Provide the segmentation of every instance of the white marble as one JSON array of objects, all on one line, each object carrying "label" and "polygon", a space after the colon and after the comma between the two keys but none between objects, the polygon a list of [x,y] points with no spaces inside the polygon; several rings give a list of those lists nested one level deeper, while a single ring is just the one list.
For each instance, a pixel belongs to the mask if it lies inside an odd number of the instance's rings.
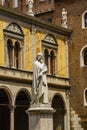
[{"label": "white marble", "polygon": [[31,106],[27,111],[29,118],[29,130],[53,130],[53,114],[55,110],[52,108],[51,107],[49,104],[35,104],[37,105],[34,104],[32,105]]}]

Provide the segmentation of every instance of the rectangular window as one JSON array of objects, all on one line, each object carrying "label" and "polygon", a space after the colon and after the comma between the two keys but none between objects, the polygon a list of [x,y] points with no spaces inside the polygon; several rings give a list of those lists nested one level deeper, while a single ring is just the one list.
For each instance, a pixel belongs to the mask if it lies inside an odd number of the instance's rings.
[{"label": "rectangular window", "polygon": [[14,7],[17,8],[18,6],[18,0],[14,0]]},{"label": "rectangular window", "polygon": [[38,0],[41,2],[47,1],[45,0]]},{"label": "rectangular window", "polygon": [[2,0],[2,5],[4,5],[5,0]]}]

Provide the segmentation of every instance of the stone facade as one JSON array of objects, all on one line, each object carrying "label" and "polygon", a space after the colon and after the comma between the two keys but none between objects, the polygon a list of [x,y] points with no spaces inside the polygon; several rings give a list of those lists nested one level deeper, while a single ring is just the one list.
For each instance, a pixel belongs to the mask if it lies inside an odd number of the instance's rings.
[{"label": "stone facade", "polygon": [[[83,67],[83,62],[81,58],[81,53],[84,48],[85,48],[87,43],[86,44],[87,39],[86,37],[87,31],[85,27],[84,29],[84,23],[83,18],[84,14],[87,10],[87,1],[81,0],[49,0],[51,1],[47,0],[38,1],[40,0],[35,0],[34,3],[34,8],[35,16],[40,18],[46,21],[48,21],[60,26],[61,26],[62,10],[64,8],[66,9],[67,13],[67,27],[73,31],[72,36],[69,43],[69,68],[70,72],[68,76],[70,76],[70,84],[72,85],[71,90],[71,104],[73,109],[72,110],[81,118],[81,122],[80,120],[82,127],[86,130],[87,128],[87,107],[86,109],[87,103],[84,93],[87,88],[86,83],[86,67],[87,66]],[[19,10],[26,13],[27,11],[27,4],[26,6],[22,6],[26,8],[24,9],[19,6]]]},{"label": "stone facade", "polygon": [[[42,52],[44,55],[44,59],[47,63],[49,72],[47,76],[48,88],[48,97],[51,107],[55,109],[56,110],[53,116],[53,129],[61,129],[70,130],[70,104],[69,97],[70,87],[71,87],[69,83],[69,72],[68,68],[64,69],[68,64],[67,60],[68,56],[68,49],[69,39],[71,34],[71,30],[63,28],[59,26],[55,26],[52,24],[42,21],[41,19],[17,12],[12,9],[4,8],[5,7],[0,7],[0,32],[1,36],[0,39],[1,43],[0,52],[1,52],[0,59],[0,120],[1,122],[0,129],[17,130],[19,129],[24,130],[28,130],[29,123],[28,122],[29,118],[27,114],[27,110],[29,109],[31,101],[31,97],[32,77],[32,71],[33,73],[32,65],[38,52]],[[48,56],[48,63],[46,59],[47,57],[45,56]]]}]

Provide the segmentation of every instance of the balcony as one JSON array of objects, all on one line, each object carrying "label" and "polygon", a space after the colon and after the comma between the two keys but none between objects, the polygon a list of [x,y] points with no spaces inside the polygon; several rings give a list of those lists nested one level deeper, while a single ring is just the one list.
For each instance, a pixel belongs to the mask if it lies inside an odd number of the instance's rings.
[{"label": "balcony", "polygon": [[[19,83],[30,84],[32,85],[32,72],[30,71],[23,70],[19,70],[11,68],[1,67],[0,65],[0,81],[6,81]],[[47,75],[47,80],[49,87],[55,87],[61,89],[70,89],[69,79],[67,78],[63,78],[55,76],[49,75]]]}]

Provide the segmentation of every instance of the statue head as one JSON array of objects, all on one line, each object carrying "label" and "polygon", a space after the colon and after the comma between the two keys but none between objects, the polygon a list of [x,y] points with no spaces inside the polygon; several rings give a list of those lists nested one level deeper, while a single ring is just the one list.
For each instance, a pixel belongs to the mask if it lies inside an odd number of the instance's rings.
[{"label": "statue head", "polygon": [[43,54],[42,53],[38,53],[36,59],[37,60],[42,63],[43,61]]},{"label": "statue head", "polygon": [[65,8],[62,8],[62,11],[65,11]]}]

